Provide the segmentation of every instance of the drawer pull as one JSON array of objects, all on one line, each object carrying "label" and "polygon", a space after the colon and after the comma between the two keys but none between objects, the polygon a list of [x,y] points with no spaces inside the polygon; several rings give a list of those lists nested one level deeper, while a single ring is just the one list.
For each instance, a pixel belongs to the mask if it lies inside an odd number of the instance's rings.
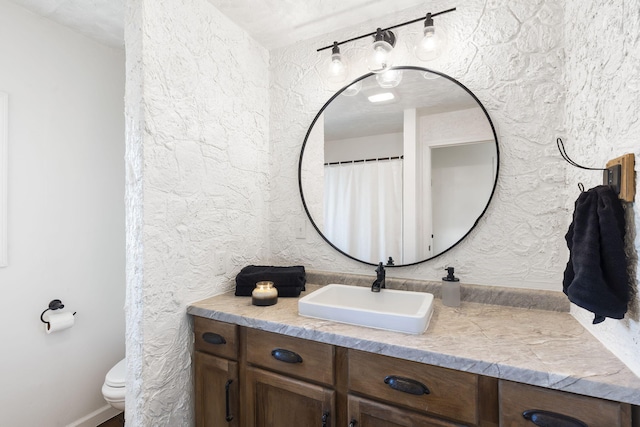
[{"label": "drawer pull", "polygon": [[292,351],[279,348],[275,348],[277,349],[272,350],[271,355],[277,360],[287,363],[302,363],[303,361],[302,357],[298,354]]},{"label": "drawer pull", "polygon": [[349,424],[348,427],[355,427],[357,423],[355,419],[352,419]]},{"label": "drawer pull", "polygon": [[233,417],[230,412],[230,384],[234,381],[230,379],[226,381],[225,388],[226,403],[225,407],[226,411],[226,415],[225,420],[230,423],[233,419]]},{"label": "drawer pull", "polygon": [[395,390],[415,395],[431,394],[430,393],[429,389],[422,383],[412,379],[402,377],[394,376],[387,376],[384,380],[385,383]]},{"label": "drawer pull", "polygon": [[220,335],[216,333],[209,332],[205,332],[204,334],[203,332],[202,338],[206,343],[217,345],[222,344],[226,344],[226,341],[223,336]]},{"label": "drawer pull", "polygon": [[522,413],[524,418],[530,421],[537,426],[542,427],[589,427],[581,421],[571,417],[556,413],[540,410],[527,410]]}]

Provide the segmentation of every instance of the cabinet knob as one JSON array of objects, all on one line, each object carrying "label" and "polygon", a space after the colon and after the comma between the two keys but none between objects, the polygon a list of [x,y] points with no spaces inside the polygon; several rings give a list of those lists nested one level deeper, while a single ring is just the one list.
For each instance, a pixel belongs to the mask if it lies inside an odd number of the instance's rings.
[{"label": "cabinet knob", "polygon": [[348,427],[355,427],[357,423],[355,419],[352,419],[349,424]]},{"label": "cabinet knob", "polygon": [[540,410],[527,410],[522,413],[524,419],[525,418],[535,425],[541,427],[588,427],[588,425],[577,419],[564,415],[552,412]]},{"label": "cabinet knob", "polygon": [[226,341],[224,337],[216,333],[208,332],[206,332],[202,334],[202,339],[206,342],[210,344],[218,345],[221,344],[226,344]]},{"label": "cabinet knob", "polygon": [[298,354],[292,351],[279,348],[275,348],[277,349],[272,350],[271,355],[277,360],[287,363],[291,363],[293,364],[298,363],[302,363],[303,361],[302,357]]},{"label": "cabinet knob", "polygon": [[417,395],[430,394],[429,389],[425,385],[418,381],[411,379],[392,375],[385,377],[384,382],[392,388],[396,390],[410,394]]}]

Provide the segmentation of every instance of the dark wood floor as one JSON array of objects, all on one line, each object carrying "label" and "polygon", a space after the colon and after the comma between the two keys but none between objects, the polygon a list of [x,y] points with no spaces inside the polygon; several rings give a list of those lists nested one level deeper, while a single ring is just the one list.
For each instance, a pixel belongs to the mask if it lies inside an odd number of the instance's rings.
[{"label": "dark wood floor", "polygon": [[98,427],[124,427],[125,423],[124,413],[121,413],[99,425]]}]

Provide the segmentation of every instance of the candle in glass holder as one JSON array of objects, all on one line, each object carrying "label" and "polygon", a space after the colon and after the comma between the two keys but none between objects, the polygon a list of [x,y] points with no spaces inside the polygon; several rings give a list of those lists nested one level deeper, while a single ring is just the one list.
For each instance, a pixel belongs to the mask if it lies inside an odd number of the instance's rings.
[{"label": "candle in glass holder", "polygon": [[277,290],[274,286],[273,282],[267,281],[256,282],[256,286],[252,292],[252,304],[258,306],[268,306],[273,305],[277,303],[277,298],[278,294]]}]

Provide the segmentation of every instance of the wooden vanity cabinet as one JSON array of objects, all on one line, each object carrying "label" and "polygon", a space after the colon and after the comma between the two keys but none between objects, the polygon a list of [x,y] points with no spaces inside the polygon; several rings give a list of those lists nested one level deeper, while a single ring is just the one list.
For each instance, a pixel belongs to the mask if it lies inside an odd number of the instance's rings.
[{"label": "wooden vanity cabinet", "polygon": [[207,427],[222,426],[237,427],[241,425],[240,398],[240,389],[238,355],[238,326],[199,317],[194,317],[194,324],[195,341],[194,346],[194,375],[196,427]]},{"label": "wooden vanity cabinet", "polygon": [[[522,414],[529,410],[543,411],[542,417],[559,415],[577,419],[589,427],[631,427],[631,405],[507,381],[484,376],[321,343],[202,318],[194,317],[195,347],[194,357],[196,426],[267,427],[295,425],[308,427],[417,427],[531,427],[535,425]],[[537,425],[571,427],[580,425],[552,419]]]},{"label": "wooden vanity cabinet", "polygon": [[[528,385],[504,380],[499,380],[500,427],[531,427],[535,425],[544,425],[568,427],[581,427],[585,425],[589,427],[631,427],[631,405],[627,404]],[[539,420],[537,424],[526,418],[524,414],[529,418],[538,416]]]}]

